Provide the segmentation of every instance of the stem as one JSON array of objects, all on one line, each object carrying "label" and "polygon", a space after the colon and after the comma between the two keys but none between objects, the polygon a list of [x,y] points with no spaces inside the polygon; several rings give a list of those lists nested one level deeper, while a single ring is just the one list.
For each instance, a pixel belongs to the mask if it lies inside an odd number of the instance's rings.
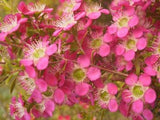
[{"label": "stem", "polygon": [[19,44],[18,46],[18,44],[8,43],[1,41],[0,40],[0,44],[7,46],[11,45],[11,46],[23,48],[24,47]]},{"label": "stem", "polygon": [[92,65],[93,66],[98,68],[102,70],[104,70],[108,72],[116,74],[127,77],[128,75],[124,73],[112,70],[105,68],[104,68],[100,66]]}]

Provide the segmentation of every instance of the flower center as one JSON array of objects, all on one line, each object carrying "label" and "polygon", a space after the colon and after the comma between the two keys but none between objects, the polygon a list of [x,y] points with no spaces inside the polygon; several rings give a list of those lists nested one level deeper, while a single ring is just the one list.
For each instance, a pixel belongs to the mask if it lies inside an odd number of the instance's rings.
[{"label": "flower center", "polygon": [[31,95],[33,92],[36,86],[34,80],[26,76],[22,76],[20,77],[19,77],[18,81],[21,87],[25,90],[28,95]]},{"label": "flower center", "polygon": [[123,18],[119,19],[118,24],[120,27],[127,27],[128,25],[128,21],[129,21],[127,17],[121,17]]},{"label": "flower center", "polygon": [[96,49],[100,47],[102,43],[102,40],[100,39],[93,39],[95,40],[91,41],[91,47]]},{"label": "flower center", "polygon": [[136,44],[136,41],[131,39],[130,38],[127,42],[127,48],[130,49],[131,49],[135,48]]},{"label": "flower center", "polygon": [[11,16],[6,19],[5,20],[0,26],[0,31],[4,32],[8,32],[13,29],[13,28],[17,26],[17,17],[15,16]]},{"label": "flower center", "polygon": [[38,3],[33,4],[35,5],[28,5],[28,9],[31,11],[36,12],[41,12],[45,9],[46,5],[44,4]]},{"label": "flower center", "polygon": [[143,96],[144,93],[143,90],[142,86],[137,85],[133,87],[132,91],[133,95],[137,98],[141,98],[139,97]]},{"label": "flower center", "polygon": [[86,76],[84,70],[80,68],[76,69],[73,71],[73,78],[77,81],[79,82],[85,79]]},{"label": "flower center", "polygon": [[101,9],[101,5],[100,5],[97,3],[93,3],[89,5],[87,5],[85,6],[85,10],[87,13],[88,14],[92,13],[97,12]]},{"label": "flower center", "polygon": [[100,96],[101,100],[106,101],[108,101],[110,99],[109,95],[107,91],[102,91],[104,90],[100,91]]},{"label": "flower center", "polygon": [[44,56],[45,56],[45,50],[41,48],[37,48],[39,49],[34,49],[36,50],[32,53],[33,59],[38,59]]},{"label": "flower center", "polygon": [[14,112],[15,116],[19,116],[17,117],[22,118],[23,117],[25,113],[24,108],[21,103],[17,102],[15,105],[15,114]]}]

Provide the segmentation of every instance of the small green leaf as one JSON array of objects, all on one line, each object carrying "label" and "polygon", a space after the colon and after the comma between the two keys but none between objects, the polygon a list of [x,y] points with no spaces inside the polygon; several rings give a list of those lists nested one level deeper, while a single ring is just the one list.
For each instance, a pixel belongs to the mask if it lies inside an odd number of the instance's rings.
[{"label": "small green leaf", "polygon": [[10,93],[12,93],[15,87],[16,83],[16,77],[12,78],[14,79],[11,85],[10,89]]}]

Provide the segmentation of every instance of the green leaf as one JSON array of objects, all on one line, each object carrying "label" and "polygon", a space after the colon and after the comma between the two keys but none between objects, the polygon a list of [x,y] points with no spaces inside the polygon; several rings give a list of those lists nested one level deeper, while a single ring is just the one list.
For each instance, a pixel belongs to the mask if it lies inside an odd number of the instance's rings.
[{"label": "green leaf", "polygon": [[16,77],[14,75],[13,81],[10,88],[10,93],[12,93],[15,87],[16,83]]}]

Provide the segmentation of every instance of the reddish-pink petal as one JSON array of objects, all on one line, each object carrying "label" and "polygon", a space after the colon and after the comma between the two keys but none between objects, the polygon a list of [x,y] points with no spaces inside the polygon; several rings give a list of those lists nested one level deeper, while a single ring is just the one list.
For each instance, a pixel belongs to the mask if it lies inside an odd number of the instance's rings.
[{"label": "reddish-pink petal", "polygon": [[141,113],[143,110],[143,102],[140,100],[136,100],[138,101],[134,101],[132,105],[132,110],[136,113]]},{"label": "reddish-pink petal", "polygon": [[152,110],[146,109],[143,111],[143,115],[146,120],[152,120],[153,118],[153,113],[150,111]]},{"label": "reddish-pink petal", "polygon": [[113,24],[112,25],[108,27],[108,32],[111,34],[113,34],[117,32],[117,26]]},{"label": "reddish-pink petal", "polygon": [[22,59],[20,60],[20,64],[21,64],[25,66],[31,66],[33,63],[33,61],[28,59]]},{"label": "reddish-pink petal", "polygon": [[144,72],[151,76],[155,76],[156,75],[156,71],[154,70],[152,66],[148,66],[144,68]]},{"label": "reddish-pink petal", "polygon": [[75,91],[75,93],[80,96],[83,96],[87,94],[89,90],[89,85],[86,83],[80,83],[76,86]]},{"label": "reddish-pink petal", "polygon": [[120,28],[117,33],[117,35],[119,38],[123,38],[124,37],[128,34],[129,28],[125,27],[121,28]]},{"label": "reddish-pink petal", "polygon": [[108,83],[107,86],[107,91],[110,92],[108,93],[113,95],[117,94],[118,90],[117,86],[113,83]]},{"label": "reddish-pink petal", "polygon": [[30,76],[28,77],[35,78],[36,76],[36,72],[34,68],[35,67],[30,66],[26,66],[25,69],[26,73]]},{"label": "reddish-pink petal", "polygon": [[40,58],[37,64],[37,69],[39,70],[43,70],[47,68],[49,60],[48,62],[48,59],[50,58],[46,57],[42,57],[44,58]]},{"label": "reddish-pink petal", "polygon": [[124,57],[126,61],[130,61],[134,59],[135,55],[135,51],[131,50],[127,51],[126,51],[124,55]]},{"label": "reddish-pink petal", "polygon": [[148,65],[152,65],[156,63],[159,58],[160,57],[156,55],[152,55],[150,56],[145,59],[145,63]]},{"label": "reddish-pink petal", "polygon": [[77,60],[78,64],[82,67],[84,68],[89,66],[90,64],[90,58],[88,56],[84,55],[80,55]]},{"label": "reddish-pink petal", "polygon": [[107,33],[106,32],[103,38],[103,41],[108,43],[109,42],[113,41],[113,36],[111,34]]},{"label": "reddish-pink petal", "polygon": [[148,75],[144,73],[145,74],[140,75],[139,78],[140,83],[144,86],[149,86],[151,83],[151,77]]},{"label": "reddish-pink petal", "polygon": [[57,45],[55,44],[50,45],[49,48],[48,46],[46,51],[47,55],[51,56],[50,55],[54,54],[57,50]]},{"label": "reddish-pink petal", "polygon": [[45,101],[45,113],[47,113],[47,116],[51,117],[53,112],[55,109],[55,105],[53,101],[48,99],[48,100]]},{"label": "reddish-pink petal", "polygon": [[58,29],[55,31],[54,32],[52,35],[53,36],[58,36],[62,30],[63,29]]},{"label": "reddish-pink petal", "polygon": [[47,83],[42,79],[38,79],[37,81],[36,79],[36,84],[39,89],[41,92],[45,92],[47,89]]},{"label": "reddish-pink petal", "polygon": [[129,24],[130,27],[133,27],[137,25],[139,21],[139,19],[136,15],[131,18],[133,19],[130,19],[128,24]]},{"label": "reddish-pink petal", "polygon": [[106,14],[106,15],[110,13],[109,10],[105,9],[101,9],[100,12]]},{"label": "reddish-pink petal", "polygon": [[116,112],[118,109],[118,105],[116,100],[115,99],[111,99],[109,102],[108,107],[111,112]]},{"label": "reddish-pink petal", "polygon": [[109,55],[110,51],[110,46],[107,44],[103,44],[99,49],[98,53],[101,57],[105,57],[105,56]]},{"label": "reddish-pink petal", "polygon": [[94,67],[90,67],[87,72],[87,77],[92,81],[94,81],[101,77],[101,72],[98,68]]},{"label": "reddish-pink petal", "polygon": [[115,51],[117,56],[118,55],[122,55],[124,53],[125,49],[122,45],[117,45]]},{"label": "reddish-pink petal", "polygon": [[131,74],[125,79],[125,83],[128,85],[132,86],[137,82],[138,78],[136,74]]},{"label": "reddish-pink petal", "polygon": [[154,90],[151,88],[149,88],[145,93],[144,97],[146,102],[149,103],[153,103],[156,99],[156,94],[155,90]]},{"label": "reddish-pink petal", "polygon": [[2,33],[4,32],[0,33],[0,41],[4,41],[5,39],[8,34],[6,33]]},{"label": "reddish-pink petal", "polygon": [[101,12],[94,12],[89,14],[88,13],[88,17],[91,19],[97,19],[101,16]]},{"label": "reddish-pink petal", "polygon": [[65,96],[63,91],[60,89],[56,89],[54,93],[54,94],[53,98],[54,96],[54,101],[59,104],[62,104],[64,100]]},{"label": "reddish-pink petal", "polygon": [[124,102],[129,103],[132,99],[132,94],[130,90],[126,89],[122,92],[122,97],[123,101],[126,101]]},{"label": "reddish-pink petal", "polygon": [[142,50],[147,46],[147,42],[146,38],[140,38],[137,43],[137,45],[136,45],[138,50]]}]

